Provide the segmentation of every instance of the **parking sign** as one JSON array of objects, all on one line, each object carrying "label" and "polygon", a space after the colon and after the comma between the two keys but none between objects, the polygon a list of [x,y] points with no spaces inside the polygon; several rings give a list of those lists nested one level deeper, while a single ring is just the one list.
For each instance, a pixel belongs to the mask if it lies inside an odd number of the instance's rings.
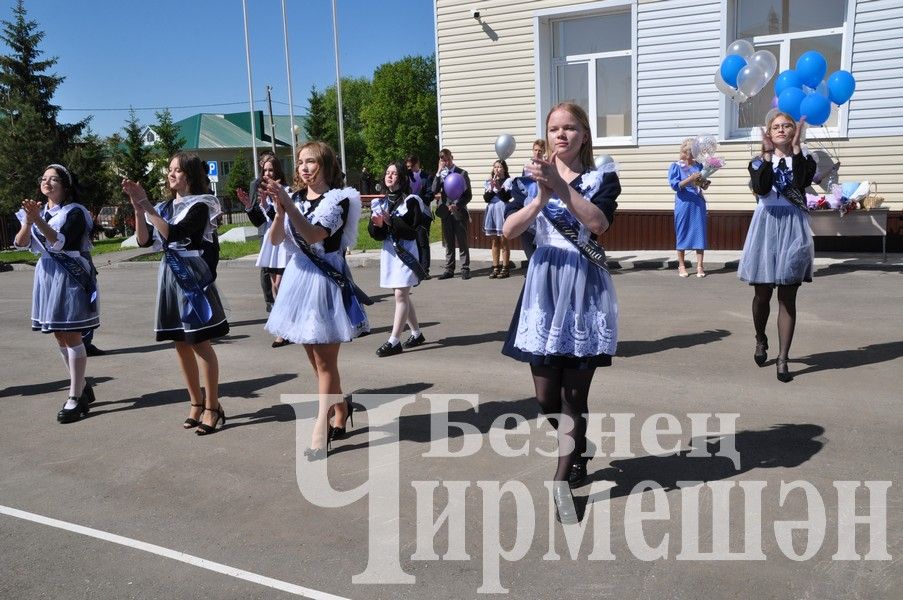
[{"label": "parking sign", "polygon": [[218,182],[218,168],[217,161],[207,161],[208,169],[208,175],[211,182]]}]

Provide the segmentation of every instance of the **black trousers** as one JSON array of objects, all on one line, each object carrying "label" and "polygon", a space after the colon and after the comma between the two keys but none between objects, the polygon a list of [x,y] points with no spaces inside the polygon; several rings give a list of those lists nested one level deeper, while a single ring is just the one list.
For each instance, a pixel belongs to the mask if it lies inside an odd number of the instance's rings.
[{"label": "black trousers", "polygon": [[445,272],[454,272],[456,263],[455,254],[457,248],[460,253],[462,265],[462,271],[470,271],[470,261],[468,237],[468,231],[469,217],[465,212],[465,218],[461,219],[451,215],[446,218],[442,219],[442,232],[446,250],[446,255]]}]

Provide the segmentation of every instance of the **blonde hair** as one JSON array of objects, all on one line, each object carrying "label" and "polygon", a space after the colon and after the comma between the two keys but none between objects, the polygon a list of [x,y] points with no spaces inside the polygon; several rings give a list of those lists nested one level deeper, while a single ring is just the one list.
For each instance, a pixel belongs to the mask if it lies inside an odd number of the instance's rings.
[{"label": "blonde hair", "polygon": [[696,139],[695,135],[694,137],[688,137],[683,140],[680,146],[680,153],[682,156],[686,150],[692,158],[692,147],[693,143]]},{"label": "blonde hair", "polygon": [[564,110],[574,117],[585,131],[586,137],[579,150],[579,159],[584,170],[594,168],[595,163],[592,151],[592,138],[588,115],[584,109],[578,104],[571,102],[561,102],[551,108],[547,115],[545,123],[546,124],[547,148],[552,148],[553,144],[548,137],[548,125],[551,115],[558,110]]},{"label": "blonde hair", "polygon": [[296,191],[306,190],[307,185],[298,174],[298,170],[301,165],[300,155],[303,150],[310,150],[314,157],[318,165],[319,172],[322,172],[324,182],[331,189],[335,189],[344,187],[344,175],[340,166],[334,150],[327,143],[320,141],[310,141],[301,146],[297,152],[297,161],[293,181]]}]

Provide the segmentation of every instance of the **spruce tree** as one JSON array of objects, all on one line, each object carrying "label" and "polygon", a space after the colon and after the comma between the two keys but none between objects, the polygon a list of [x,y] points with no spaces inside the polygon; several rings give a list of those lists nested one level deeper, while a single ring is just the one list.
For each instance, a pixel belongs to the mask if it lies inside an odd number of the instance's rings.
[{"label": "spruce tree", "polygon": [[134,110],[131,108],[124,130],[125,136],[117,139],[121,141],[114,149],[114,162],[117,170],[121,176],[137,182],[142,185],[152,200],[160,198],[160,192],[156,187],[156,175],[151,173],[151,148],[144,146],[142,135],[142,127]]},{"label": "spruce tree", "polygon": [[124,204],[124,197],[119,185],[119,179],[113,171],[108,148],[105,141],[89,130],[64,154],[64,164],[77,174],[81,191],[82,203],[96,215],[102,206]]},{"label": "spruce tree", "polygon": [[176,126],[168,109],[154,113],[157,121],[152,127],[154,131],[156,138],[151,150],[153,166],[149,177],[156,177],[155,187],[162,189],[165,184],[169,163],[172,156],[181,150],[187,142],[181,135],[181,129]]},{"label": "spruce tree", "polygon": [[317,91],[315,85],[311,90],[308,100],[308,113],[304,127],[308,139],[312,141],[316,140],[330,142],[327,138],[329,133],[329,123],[335,118],[327,111],[325,95]]}]

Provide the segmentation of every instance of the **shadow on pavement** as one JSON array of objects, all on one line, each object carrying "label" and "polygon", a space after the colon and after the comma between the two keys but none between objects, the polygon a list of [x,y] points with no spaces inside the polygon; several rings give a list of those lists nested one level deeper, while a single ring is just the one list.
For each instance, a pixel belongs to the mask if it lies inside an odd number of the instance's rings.
[{"label": "shadow on pavement", "polygon": [[[821,450],[825,443],[825,439],[818,439],[826,432],[822,426],[813,424],[779,424],[764,430],[741,431],[732,436],[726,436],[718,441],[698,439],[691,441],[691,446],[698,447],[697,443],[704,444],[709,455],[702,457],[689,457],[690,449],[671,456],[649,456],[611,461],[609,467],[592,472],[590,462],[590,475],[586,482],[607,480],[616,484],[609,493],[612,499],[636,493],[642,493],[642,489],[635,492],[634,487],[642,481],[649,480],[656,482],[667,492],[679,489],[677,481],[715,481],[731,478],[755,469],[774,468],[795,468],[806,462]],[[740,467],[736,469],[730,457],[713,456],[719,451],[722,441],[730,442],[731,438],[740,457]],[[584,499],[575,496],[575,502],[582,502],[584,506],[597,498],[591,496]]]},{"label": "shadow on pavement", "polygon": [[[36,396],[55,393],[69,390],[71,380],[67,379],[60,380],[38,384],[33,384],[17,386],[11,386],[6,388],[0,389],[0,398],[16,396]],[[115,379],[110,377],[96,377],[89,374],[86,379],[94,384],[103,383]]]},{"label": "shadow on pavement", "polygon": [[820,371],[851,368],[891,361],[903,356],[903,341],[892,342],[870,345],[853,350],[843,350],[819,353],[796,359],[791,359],[789,363],[801,362],[810,366],[800,371],[792,372],[793,376],[815,373]]},{"label": "shadow on pavement", "polygon": [[670,350],[687,348],[716,342],[730,335],[729,331],[720,329],[696,333],[671,336],[659,340],[639,341],[618,341],[616,357],[632,357]]}]

